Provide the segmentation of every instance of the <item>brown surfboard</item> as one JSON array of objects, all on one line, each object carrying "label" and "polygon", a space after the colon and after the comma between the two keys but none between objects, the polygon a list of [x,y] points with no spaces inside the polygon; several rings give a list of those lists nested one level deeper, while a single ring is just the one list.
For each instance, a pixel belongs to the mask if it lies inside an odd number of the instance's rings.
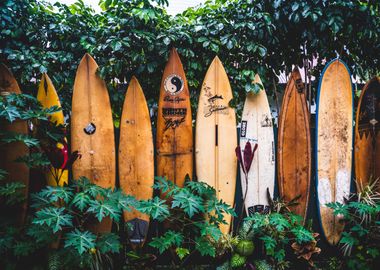
[{"label": "brown surfboard", "polygon": [[380,77],[375,77],[366,83],[361,93],[356,114],[355,139],[355,168],[357,189],[361,191],[363,187],[369,184],[370,179],[373,181],[378,180],[377,189],[380,191],[380,130]]},{"label": "brown surfboard", "polygon": [[179,186],[183,186],[186,175],[192,178],[193,168],[193,149],[192,120],[189,91],[183,67],[177,52],[173,47],[170,53],[169,59],[165,68],[161,84],[159,101],[158,106],[157,131],[156,143],[157,159],[157,176],[165,176]]},{"label": "brown surfboard", "polygon": [[[7,171],[8,175],[6,177],[4,182],[22,182],[25,186],[21,193],[26,197],[28,196],[29,178],[29,168],[23,163],[14,161],[18,158],[29,154],[29,148],[22,142],[12,142],[0,146],[0,151],[1,155],[0,162],[0,168]],[[16,80],[9,69],[4,64],[0,64],[0,98],[5,98],[6,95],[12,94],[21,94],[21,91]],[[23,134],[28,134],[28,130],[26,121],[16,120],[11,123],[5,121],[0,124],[0,130],[3,132],[9,132]],[[7,206],[1,210],[2,214],[8,215],[9,213],[13,218],[13,213],[17,213],[16,219],[17,225],[22,225],[25,220],[27,209],[27,200],[15,209],[7,209]]]},{"label": "brown surfboard", "polygon": [[311,169],[311,152],[310,135],[309,114],[306,101],[305,91],[305,87],[298,68],[295,68],[291,74],[284,95],[279,119],[278,140],[278,181],[280,194],[285,201],[289,201],[299,196],[298,204],[291,207],[292,211],[306,219],[308,205],[310,181]]},{"label": "brown surfboard", "polygon": [[341,215],[337,216],[333,214],[333,210],[326,205],[329,203],[338,202],[344,204],[350,193],[352,162],[353,130],[353,93],[350,73],[345,63],[339,59],[336,59],[327,64],[321,76],[318,92],[317,99],[316,140],[316,178],[318,202],[318,207],[323,235],[330,244],[335,245],[339,242],[342,233],[344,229],[344,221]]},{"label": "brown surfboard", "polygon": [[[83,156],[73,163],[73,175],[74,179],[84,176],[91,180],[95,184],[105,188],[114,188],[115,184],[116,165],[115,156],[114,129],[110,102],[107,89],[105,83],[96,73],[98,66],[94,60],[89,54],[85,54],[80,63],[77,71],[74,86],[72,102],[71,131],[71,151],[78,151]],[[98,232],[109,232],[112,226],[110,219],[105,219],[99,224],[94,225],[93,231]]]},{"label": "brown surfboard", "polygon": [[[153,194],[154,174],[154,157],[152,129],[148,107],[143,91],[137,79],[132,76],[126,95],[121,118],[120,131],[119,156],[118,162],[119,166],[119,171],[120,187],[126,194],[134,196],[137,200],[146,200],[152,198]],[[130,222],[134,227],[130,234],[129,238],[132,244],[142,244],[146,236],[149,224],[149,216],[135,210],[124,212],[124,218],[125,222]]]}]

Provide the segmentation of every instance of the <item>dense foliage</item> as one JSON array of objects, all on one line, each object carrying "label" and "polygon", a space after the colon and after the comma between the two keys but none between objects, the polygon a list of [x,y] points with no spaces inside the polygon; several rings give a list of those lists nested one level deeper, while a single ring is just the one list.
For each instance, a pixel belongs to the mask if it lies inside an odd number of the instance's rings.
[{"label": "dense foliage", "polygon": [[357,194],[351,196],[346,204],[336,203],[330,203],[329,206],[334,210],[334,214],[337,215],[343,216],[346,222],[346,227],[341,239],[340,244],[344,255],[346,256],[344,262],[344,267],[351,269],[375,269],[380,261],[380,192],[376,189],[379,179],[377,179],[367,186],[366,186]]},{"label": "dense foliage", "polygon": [[182,14],[172,17],[165,12],[166,0],[100,0],[103,13],[97,14],[79,0],[70,6],[57,3],[53,6],[38,0],[5,0],[0,3],[0,60],[6,62],[15,74],[25,92],[34,93],[37,88],[35,84],[42,71],[48,72],[63,99],[64,110],[70,109],[72,87],[78,62],[86,51],[92,53],[100,66],[100,72],[108,84],[117,123],[127,83],[133,74],[139,78],[150,104],[154,104],[157,99],[162,72],[170,47],[176,46],[182,59],[190,87],[194,103],[206,70],[214,56],[218,54],[225,66],[230,77],[237,103],[243,99],[246,91],[255,91],[257,87],[251,84],[254,74],[259,73],[264,81],[265,87],[272,91],[277,80],[275,73],[290,70],[293,63],[303,66],[306,60],[318,59],[308,74],[313,74],[318,78],[324,60],[336,57],[338,53],[349,65],[354,73],[365,79],[380,72],[379,58],[373,56],[380,55],[380,28],[379,3],[375,1],[342,0],[334,1],[322,0],[292,1],[278,0],[274,1],[252,0],[212,0],[199,7],[189,9]]}]

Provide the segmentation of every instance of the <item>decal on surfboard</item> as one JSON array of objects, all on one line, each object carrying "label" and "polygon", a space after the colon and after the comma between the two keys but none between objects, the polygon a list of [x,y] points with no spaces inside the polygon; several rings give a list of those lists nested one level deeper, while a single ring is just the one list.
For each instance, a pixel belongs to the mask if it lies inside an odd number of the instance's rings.
[{"label": "decal on surfboard", "polygon": [[298,92],[298,93],[302,93],[304,90],[304,85],[302,81],[302,79],[297,79],[296,82],[296,88]]},{"label": "decal on surfboard", "polygon": [[184,84],[183,80],[179,75],[175,74],[171,74],[165,79],[164,84],[165,91],[169,93],[171,95],[176,95],[181,92],[184,88]]},{"label": "decal on surfboard", "polygon": [[175,103],[177,104],[183,101],[185,101],[185,98],[180,97],[176,96],[177,97],[172,97],[168,95],[164,97],[164,102]]},{"label": "decal on surfboard", "polygon": [[272,121],[270,117],[269,118],[268,114],[263,114],[262,117],[262,119],[260,123],[262,127],[271,127],[272,125]]},{"label": "decal on surfboard", "polygon": [[163,108],[162,110],[162,114],[165,121],[165,126],[164,131],[165,131],[170,128],[174,128],[178,127],[181,123],[185,122],[185,118],[187,114],[187,108]]},{"label": "decal on surfboard", "polygon": [[217,113],[228,114],[227,110],[228,106],[221,104],[217,104],[219,100],[224,100],[224,99],[222,95],[213,95],[211,92],[211,87],[207,86],[206,83],[203,83],[203,89],[205,94],[203,94],[207,97],[207,101],[204,108],[204,117],[208,117],[212,115],[213,112]]},{"label": "decal on surfboard", "polygon": [[244,137],[242,138],[246,137],[247,125],[247,121],[242,121],[241,124],[241,137]]},{"label": "decal on surfboard", "polygon": [[269,206],[265,205],[253,205],[255,206],[248,207],[248,215],[250,216],[254,214],[255,213],[268,214],[270,209]]},{"label": "decal on surfboard", "polygon": [[83,129],[84,131],[87,135],[91,135],[95,133],[96,129],[96,127],[94,123],[90,123]]}]

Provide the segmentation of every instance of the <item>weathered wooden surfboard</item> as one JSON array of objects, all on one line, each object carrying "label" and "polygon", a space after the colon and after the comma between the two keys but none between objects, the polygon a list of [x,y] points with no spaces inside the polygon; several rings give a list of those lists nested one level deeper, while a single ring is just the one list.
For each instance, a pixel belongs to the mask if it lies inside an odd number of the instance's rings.
[{"label": "weathered wooden surfboard", "polygon": [[183,186],[187,174],[192,179],[193,168],[193,150],[192,119],[190,101],[190,97],[187,82],[181,61],[176,50],[173,48],[171,52],[162,77],[158,107],[156,145],[157,157],[157,176],[165,176],[179,186]]},{"label": "weathered wooden surfboard", "polygon": [[300,195],[297,205],[291,207],[292,211],[306,219],[308,205],[311,170],[311,150],[310,133],[309,114],[306,100],[305,87],[298,68],[295,68],[291,74],[284,95],[279,119],[278,140],[278,175],[279,193],[286,201],[290,201]]},{"label": "weathered wooden surfboard", "polygon": [[[26,187],[20,192],[27,198],[29,186],[29,168],[23,163],[14,161],[18,158],[29,154],[29,148],[22,142],[14,142],[0,145],[0,151],[1,155],[0,162],[0,168],[8,172],[8,174],[3,181],[8,183],[13,182],[22,182]],[[10,94],[21,94],[21,91],[16,80],[9,69],[4,64],[0,64],[0,93],[2,98]],[[27,121],[16,120],[11,123],[5,121],[0,124],[0,129],[2,132],[6,132],[22,134],[28,134]],[[15,209],[6,208],[2,209],[2,215],[9,215],[13,217],[16,212],[16,221],[18,225],[23,225],[25,220],[27,209],[27,200]]]},{"label": "weathered wooden surfboard", "polygon": [[344,226],[342,217],[334,216],[333,210],[326,206],[327,203],[334,202],[345,203],[344,198],[348,198],[350,191],[352,160],[353,128],[353,94],[350,73],[346,65],[341,60],[337,59],[328,63],[322,74],[319,85],[317,100],[316,141],[316,173],[317,193],[321,225],[323,233],[329,243],[334,245],[339,242]]},{"label": "weathered wooden surfboard", "polygon": [[[237,144],[237,138],[235,112],[229,105],[229,101],[233,98],[229,80],[222,64],[218,57],[215,57],[208,70],[205,77],[200,94],[198,108],[196,126],[196,171],[198,180],[206,183],[215,188],[218,198],[230,205],[233,206],[234,202],[236,183],[237,161],[235,151]],[[229,233],[232,217],[230,216],[225,216],[228,225],[222,225],[221,229],[223,233]]]},{"label": "weathered wooden surfboard", "polygon": [[[355,139],[355,169],[357,189],[361,191],[363,187],[369,184],[370,180],[374,181],[380,178],[380,77],[375,77],[367,82],[362,91],[361,94],[356,114]],[[377,186],[378,190],[380,190],[380,184],[378,181]]]},{"label": "weathered wooden surfboard", "polygon": [[[246,97],[242,115],[240,137],[240,146],[243,156],[246,143],[250,142],[253,147],[257,144],[257,149],[254,156],[250,170],[248,172],[248,185],[247,185],[244,172],[240,166],[240,173],[243,197],[247,190],[247,196],[245,202],[245,208],[248,215],[257,212],[264,212],[268,211],[269,204],[267,194],[267,188],[273,198],[275,179],[275,164],[274,141],[274,134],[273,130],[272,117],[265,89],[261,89],[258,93],[248,93]],[[254,82],[263,85],[259,75],[256,75]]]},{"label": "weathered wooden surfboard", "polygon": [[[44,108],[49,108],[53,106],[61,107],[59,97],[51,80],[47,74],[43,73],[39,86],[37,94],[37,98]],[[60,187],[68,183],[68,170],[62,170],[51,166],[49,170],[46,174],[46,180],[48,185],[55,186],[57,185],[57,180]],[[65,124],[63,111],[59,111],[50,115],[49,120],[53,123],[59,125],[63,125]],[[67,142],[66,137],[63,143],[57,143],[57,148],[63,151],[67,151]]]},{"label": "weathered wooden surfboard", "polygon": [[[78,151],[83,156],[73,163],[73,176],[76,180],[83,175],[99,186],[107,188],[113,188],[115,184],[116,165],[115,156],[114,129],[110,102],[107,89],[105,83],[96,73],[98,66],[94,60],[89,54],[85,54],[80,63],[77,71],[74,86],[72,102],[71,131],[71,152]],[[105,219],[99,224],[94,225],[92,229],[96,232],[109,232],[112,225],[110,219]]]},{"label": "weathered wooden surfboard", "polygon": [[[136,78],[132,76],[126,95],[123,107],[120,126],[119,157],[118,162],[120,187],[126,194],[134,196],[137,200],[146,200],[152,198],[153,194],[154,174],[153,138],[150,117],[146,100],[140,84]],[[124,211],[124,218],[125,222],[129,222],[135,227],[131,230],[129,239],[134,244],[142,244],[146,236],[149,224],[149,216],[133,209],[131,212]]]}]

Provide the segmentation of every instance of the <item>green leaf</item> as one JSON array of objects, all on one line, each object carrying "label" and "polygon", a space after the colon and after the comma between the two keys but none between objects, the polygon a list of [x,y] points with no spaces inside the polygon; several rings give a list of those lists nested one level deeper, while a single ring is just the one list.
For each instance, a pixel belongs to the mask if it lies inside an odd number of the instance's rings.
[{"label": "green leaf", "polygon": [[73,226],[72,222],[73,216],[65,213],[65,208],[48,207],[40,210],[36,212],[36,215],[32,223],[35,224],[42,225],[46,224],[48,226],[52,229],[54,233],[57,232],[62,229],[63,226]]},{"label": "green leaf", "polygon": [[30,168],[36,168],[43,167],[47,166],[51,164],[47,157],[42,153],[38,152],[34,152],[27,155],[23,156],[16,159],[15,161],[17,162],[24,163]]},{"label": "green leaf", "polygon": [[2,180],[6,178],[8,174],[8,172],[2,169],[0,169],[0,180]]},{"label": "green leaf", "polygon": [[177,248],[176,249],[176,253],[181,260],[185,257],[190,254],[190,253],[189,249],[185,248],[179,248],[181,247]]},{"label": "green leaf", "polygon": [[91,199],[87,194],[83,192],[76,193],[71,203],[73,205],[81,211],[85,210],[89,205],[91,201]]},{"label": "green leaf", "polygon": [[73,247],[79,254],[82,254],[92,248],[95,248],[95,244],[96,236],[92,233],[88,231],[86,231],[82,232],[77,229],[73,230],[75,231],[66,234],[65,247],[65,248],[69,247]]},{"label": "green leaf", "polygon": [[206,211],[205,210],[203,206],[203,202],[202,198],[189,192],[187,189],[183,189],[173,196],[172,207],[172,208],[177,207],[181,207],[184,211],[190,218],[195,214],[202,212]]},{"label": "green leaf", "polygon": [[152,238],[152,240],[149,244],[149,245],[158,249],[160,254],[161,254],[172,246],[174,245],[176,246],[180,246],[183,242],[184,239],[182,234],[178,232],[175,232],[171,230],[168,230],[164,235],[160,237],[156,237]]},{"label": "green leaf", "polygon": [[16,119],[21,117],[20,113],[18,112],[18,108],[15,106],[7,104],[1,104],[0,107],[0,117],[4,118],[11,123],[16,120]]},{"label": "green leaf", "polygon": [[5,134],[4,134],[2,138],[2,141],[6,143],[17,142],[23,142],[26,146],[31,147],[35,147],[39,146],[39,141],[36,139],[32,137],[25,134],[22,134],[9,132]]},{"label": "green leaf", "polygon": [[271,213],[269,217],[269,223],[273,226],[280,232],[281,232],[290,227],[290,223],[287,220],[282,214],[276,213]]},{"label": "green leaf", "polygon": [[122,246],[119,240],[119,236],[113,233],[105,233],[107,234],[102,234],[99,238],[96,244],[97,248],[98,249],[99,249],[101,253],[119,253]]},{"label": "green leaf", "polygon": [[154,197],[153,199],[145,200],[140,201],[136,208],[139,211],[145,214],[149,215],[154,219],[161,221],[165,220],[166,218],[170,216],[168,205],[167,205],[165,200],[162,200],[158,197]]},{"label": "green leaf", "polygon": [[48,198],[49,198],[50,202],[59,202],[57,201],[62,200],[66,203],[69,203],[72,199],[74,195],[72,189],[68,187],[54,186],[47,186],[46,188],[42,190],[40,194],[45,197]]},{"label": "green leaf", "polygon": [[341,238],[339,243],[341,244],[345,244],[351,247],[352,247],[359,244],[359,240],[354,237],[349,233],[347,232],[343,232],[342,234],[342,238]]},{"label": "green leaf", "polygon": [[293,234],[294,234],[296,239],[295,239],[297,243],[304,243],[309,242],[314,240],[314,238],[312,232],[311,232],[304,227],[302,226],[297,226],[291,230]]},{"label": "green leaf", "polygon": [[197,237],[195,240],[195,249],[203,256],[208,256],[215,257],[216,253],[215,247],[212,245],[206,237]]},{"label": "green leaf", "polygon": [[266,235],[259,238],[263,241],[266,252],[269,255],[274,255],[275,253],[274,251],[277,244],[275,239],[268,235]]},{"label": "green leaf", "polygon": [[209,236],[213,238],[216,242],[218,241],[222,234],[222,233],[218,227],[207,222],[199,222],[195,224],[197,225],[196,226],[200,228],[201,236]]},{"label": "green leaf", "polygon": [[103,200],[94,200],[89,203],[89,207],[86,212],[95,214],[95,216],[98,220],[99,222],[103,220],[106,216],[109,216],[112,220],[119,221],[121,216],[121,212],[118,207],[114,202],[107,200],[101,201]]}]

